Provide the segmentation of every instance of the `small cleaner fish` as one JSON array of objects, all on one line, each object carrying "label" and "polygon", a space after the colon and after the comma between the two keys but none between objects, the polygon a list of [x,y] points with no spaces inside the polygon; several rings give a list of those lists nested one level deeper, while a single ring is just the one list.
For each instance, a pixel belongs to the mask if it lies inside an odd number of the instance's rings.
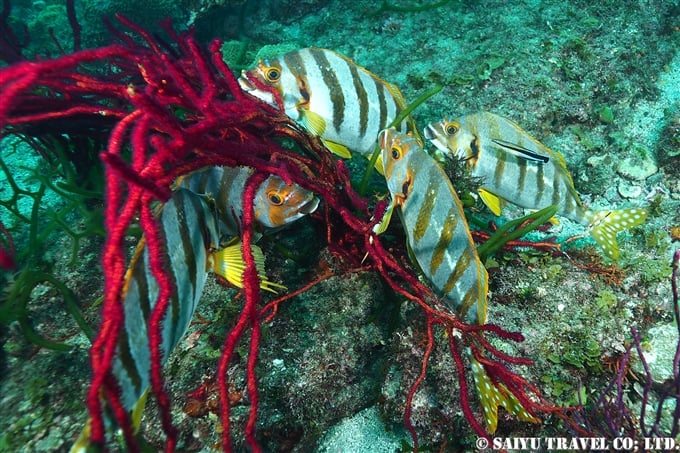
[{"label": "small cleaner fish", "polygon": [[539,210],[551,205],[558,206],[558,214],[587,226],[591,235],[610,258],[617,260],[619,253],[616,237],[617,232],[642,224],[647,216],[647,210],[639,208],[595,211],[583,206],[562,155],[546,147],[515,123],[501,116],[487,112],[479,112],[454,119],[430,123],[424,130],[425,137],[431,141],[441,153],[453,155],[466,160],[473,176],[482,178],[482,185],[479,192],[481,198],[495,215],[501,215],[502,199],[524,208]]}]

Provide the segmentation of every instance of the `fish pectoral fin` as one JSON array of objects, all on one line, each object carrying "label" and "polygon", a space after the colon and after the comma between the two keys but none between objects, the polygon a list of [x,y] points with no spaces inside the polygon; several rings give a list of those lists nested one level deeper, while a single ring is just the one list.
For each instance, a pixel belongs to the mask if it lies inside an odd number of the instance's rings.
[{"label": "fish pectoral fin", "polygon": [[383,163],[382,154],[379,154],[375,164],[375,168],[378,173],[382,176],[384,176],[384,168]]},{"label": "fish pectoral fin", "polygon": [[[560,224],[559,219],[555,216],[554,216],[549,219],[548,218],[548,222],[555,226],[559,226]],[[540,210],[532,209],[527,211],[529,211],[532,213],[538,212]]]},{"label": "fish pectoral fin", "polygon": [[639,225],[644,222],[648,214],[646,209],[634,208],[624,209],[606,211],[587,211],[586,216],[590,225],[590,233],[595,240],[603,249],[608,256],[614,260],[618,259],[619,253],[616,236],[617,232]]},{"label": "fish pectoral fin", "polygon": [[375,234],[379,235],[386,231],[389,225],[394,209],[396,205],[395,201],[392,201],[385,211],[382,218],[379,223],[376,224],[372,229]]},{"label": "fish pectoral fin", "polygon": [[349,149],[345,146],[341,144],[334,142],[326,140],[322,140],[323,144],[333,153],[343,158],[347,159],[351,158],[351,153]]},{"label": "fish pectoral fin", "polygon": [[503,200],[497,196],[488,191],[481,188],[477,190],[480,197],[484,203],[495,216],[500,216],[502,210]]},{"label": "fish pectoral fin", "polygon": [[518,398],[501,383],[494,383],[488,375],[481,363],[475,359],[471,358],[472,373],[475,385],[479,395],[486,427],[488,432],[492,434],[496,431],[498,419],[498,407],[503,406],[509,413],[513,414],[523,421],[533,423],[540,423],[539,419],[527,411]]},{"label": "fish pectoral fin", "polygon": [[507,152],[518,157],[534,163],[547,164],[550,160],[550,156],[544,155],[528,149],[521,146],[504,140],[498,139],[492,139],[492,141],[503,148]]},{"label": "fish pectoral fin", "polygon": [[[243,276],[246,267],[241,250],[241,241],[236,244],[226,247],[213,253],[213,272],[227,280],[231,284],[239,288],[243,288]],[[266,276],[264,263],[265,259],[262,251],[257,245],[252,245],[251,248],[260,282],[260,288],[276,294],[278,290],[286,290],[286,286],[269,281]]]},{"label": "fish pectoral fin", "polygon": [[300,122],[303,127],[310,132],[315,135],[322,137],[325,132],[326,128],[326,122],[320,115],[304,108],[300,108]]},{"label": "fish pectoral fin", "polygon": [[[90,440],[91,432],[91,418],[88,418],[81,432],[69,451],[69,453],[86,453],[91,451],[92,445]],[[150,390],[148,387],[146,390],[138,400],[130,413],[133,432],[136,435],[139,431],[141,425],[141,421],[143,413]],[[107,429],[109,429],[110,425],[107,425]]]}]

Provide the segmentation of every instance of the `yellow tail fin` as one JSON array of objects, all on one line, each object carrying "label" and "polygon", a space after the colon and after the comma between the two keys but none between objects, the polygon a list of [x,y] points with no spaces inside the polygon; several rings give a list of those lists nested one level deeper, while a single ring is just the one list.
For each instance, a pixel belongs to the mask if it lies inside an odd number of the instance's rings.
[{"label": "yellow tail fin", "polygon": [[602,248],[609,257],[615,260],[618,259],[619,253],[616,237],[617,233],[625,229],[631,228],[644,222],[647,216],[647,210],[638,208],[630,208],[630,209],[595,211],[586,211],[586,217],[589,223],[590,233],[595,240]]},{"label": "yellow tail fin", "polygon": [[486,428],[489,433],[493,434],[497,428],[498,416],[498,406],[503,406],[508,412],[517,416],[520,420],[533,423],[538,423],[541,421],[533,416],[525,409],[517,398],[502,384],[495,385],[491,380],[482,366],[478,361],[471,357],[472,374],[474,379],[475,385],[480,397],[481,405],[483,409]]},{"label": "yellow tail fin", "polygon": [[[243,274],[245,270],[245,263],[243,260],[241,252],[241,243],[240,242],[224,248],[213,253],[213,272],[218,275],[224,278],[233,285],[239,288],[243,288]],[[265,272],[265,260],[264,255],[261,249],[255,245],[252,245],[252,251],[260,281],[260,288],[273,293],[277,293],[277,290],[287,290],[285,286],[267,280]]]}]

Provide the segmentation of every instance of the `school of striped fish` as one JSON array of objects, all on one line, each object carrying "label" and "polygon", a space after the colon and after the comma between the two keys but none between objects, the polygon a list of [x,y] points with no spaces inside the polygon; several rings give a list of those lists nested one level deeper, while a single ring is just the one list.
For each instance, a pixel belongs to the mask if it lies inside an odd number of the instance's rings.
[{"label": "school of striped fish", "polygon": [[[369,158],[379,151],[376,168],[384,175],[391,203],[375,232],[385,231],[394,212],[399,210],[409,249],[419,269],[452,312],[469,324],[485,324],[487,319],[488,276],[476,250],[455,186],[442,169],[438,161],[449,154],[464,158],[473,176],[482,178],[479,196],[494,214],[500,215],[505,201],[534,211],[555,204],[560,215],[583,224],[609,257],[618,258],[617,232],[641,224],[648,214],[644,209],[592,210],[582,205],[562,155],[549,149],[510,120],[486,111],[428,124],[423,134],[437,149],[432,155],[426,152],[410,117],[393,124],[407,105],[399,89],[344,56],[327,49],[305,48],[267,59],[241,74],[240,88],[274,107],[281,105],[285,113],[342,158],[350,158],[353,152]],[[253,170],[246,168],[209,167],[178,180],[172,198],[159,210],[159,219],[177,292],[173,297],[163,326],[163,362],[185,334],[197,306],[208,275],[212,272],[240,287],[243,266],[238,238],[242,213],[242,188]],[[123,406],[137,414],[150,384],[150,360],[147,324],[159,290],[149,270],[149,257],[142,238],[125,280],[125,329],[118,342],[113,374],[121,385]],[[320,202],[314,194],[271,175],[258,190],[255,202],[256,221],[264,228],[281,228],[314,211]],[[498,405],[527,422],[538,422],[501,383],[493,382],[484,369],[470,354],[471,369],[489,433],[496,431]],[[285,287],[266,279],[263,252],[253,245],[263,289],[274,292]],[[83,450],[83,435],[72,451]]]}]

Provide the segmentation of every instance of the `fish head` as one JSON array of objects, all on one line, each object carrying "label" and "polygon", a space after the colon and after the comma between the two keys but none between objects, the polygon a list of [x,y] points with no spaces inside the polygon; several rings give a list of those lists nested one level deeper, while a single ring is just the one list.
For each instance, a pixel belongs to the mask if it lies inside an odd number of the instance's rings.
[{"label": "fish head", "polygon": [[413,180],[413,172],[409,163],[413,155],[422,150],[422,146],[414,136],[410,133],[402,133],[393,128],[383,130],[379,135],[378,139],[382,152],[382,157],[384,173],[388,187],[396,203],[401,204],[408,197]]},{"label": "fish head", "polygon": [[256,220],[265,227],[272,228],[281,227],[315,211],[319,203],[318,196],[296,184],[288,184],[278,176],[270,175],[259,187],[254,200],[254,211]]},{"label": "fish head", "polygon": [[277,97],[282,101],[286,115],[294,119],[299,119],[299,106],[309,104],[309,93],[305,79],[298,76],[294,68],[290,68],[284,63],[283,56],[267,59],[261,59],[255,67],[248,70],[243,70],[238,82],[241,88],[246,92],[274,107],[278,107]]},{"label": "fish head", "polygon": [[436,148],[438,152],[434,157],[441,161],[448,155],[464,159],[472,157],[470,154],[470,144],[474,142],[475,138],[471,132],[464,128],[462,123],[459,119],[449,120],[445,119],[438,122],[434,122],[427,125],[423,131],[424,135]]}]

